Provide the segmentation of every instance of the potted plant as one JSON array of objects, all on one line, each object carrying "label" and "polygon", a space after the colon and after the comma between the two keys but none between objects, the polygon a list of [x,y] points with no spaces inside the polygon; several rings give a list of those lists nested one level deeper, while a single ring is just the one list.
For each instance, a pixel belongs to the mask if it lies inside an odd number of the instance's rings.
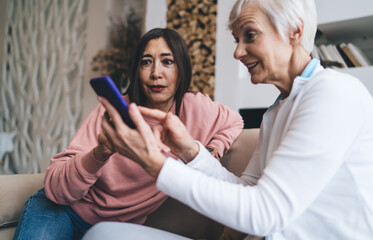
[{"label": "potted plant", "polygon": [[134,52],[141,36],[141,24],[142,22],[141,17],[138,16],[132,8],[127,17],[116,20],[110,19],[111,24],[109,30],[109,43],[107,49],[101,49],[93,58],[91,63],[93,71],[98,72],[103,76],[106,75],[111,77],[119,89],[123,92],[125,91],[129,83],[129,73],[132,57],[133,59]]}]

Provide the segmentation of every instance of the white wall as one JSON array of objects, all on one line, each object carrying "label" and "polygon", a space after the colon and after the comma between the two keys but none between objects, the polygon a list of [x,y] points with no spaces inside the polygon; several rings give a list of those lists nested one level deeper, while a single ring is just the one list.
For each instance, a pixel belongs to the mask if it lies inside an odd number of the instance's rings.
[{"label": "white wall", "polygon": [[233,5],[235,1],[229,1],[220,0],[218,3],[217,22],[216,45],[216,55],[215,78],[215,100],[236,110],[237,110],[237,102],[239,101],[239,97],[236,91],[238,86],[240,85],[238,77],[239,73],[239,66],[237,61],[233,57],[234,48],[235,48],[234,40],[231,34],[227,29],[227,22],[229,15],[229,10]]},{"label": "white wall", "polygon": [[316,5],[318,13],[318,23],[320,24],[357,18],[371,16],[373,12],[373,0],[353,0],[355,1],[347,0],[315,0]]},{"label": "white wall", "polygon": [[166,23],[167,5],[166,0],[146,0],[146,4],[145,23],[145,32],[146,32],[154,28],[164,28],[166,27]]}]

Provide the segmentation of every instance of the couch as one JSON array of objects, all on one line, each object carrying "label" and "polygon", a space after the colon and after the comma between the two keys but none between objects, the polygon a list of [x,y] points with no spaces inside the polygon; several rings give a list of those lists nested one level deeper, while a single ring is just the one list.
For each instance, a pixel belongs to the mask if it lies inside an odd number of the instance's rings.
[{"label": "couch", "polygon": [[[223,226],[205,217],[179,202],[173,199],[169,198],[165,203],[150,216],[145,224],[146,225],[162,229],[189,237],[195,239],[217,239],[221,234],[223,230]],[[28,198],[39,189],[43,187],[44,174],[17,174],[13,175],[0,175],[0,239],[5,240],[12,239],[15,231],[18,220],[24,205]],[[222,165],[235,174],[239,176],[246,166],[257,144],[259,129],[245,129],[233,144],[230,150],[222,157],[221,161]]]}]

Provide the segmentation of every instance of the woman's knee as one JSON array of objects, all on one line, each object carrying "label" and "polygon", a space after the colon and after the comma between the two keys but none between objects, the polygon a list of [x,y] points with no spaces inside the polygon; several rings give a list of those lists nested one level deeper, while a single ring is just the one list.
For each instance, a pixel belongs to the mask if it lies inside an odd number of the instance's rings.
[{"label": "woman's knee", "polygon": [[161,230],[141,225],[129,223],[113,222],[101,222],[92,227],[86,234],[83,238],[83,240],[114,239],[119,239],[123,240],[130,239],[139,239],[143,240],[150,239],[165,239],[182,240],[189,239],[178,235],[174,234]]},{"label": "woman's knee", "polygon": [[[53,202],[48,199],[45,195],[44,189],[41,189],[29,198],[25,205],[19,220],[15,234],[15,239],[38,239],[41,233],[50,234],[54,234],[62,231],[66,232],[70,232],[66,234],[71,235],[73,232],[73,226],[69,220],[68,216],[64,210],[64,207]],[[49,239],[46,235],[44,239]]]}]

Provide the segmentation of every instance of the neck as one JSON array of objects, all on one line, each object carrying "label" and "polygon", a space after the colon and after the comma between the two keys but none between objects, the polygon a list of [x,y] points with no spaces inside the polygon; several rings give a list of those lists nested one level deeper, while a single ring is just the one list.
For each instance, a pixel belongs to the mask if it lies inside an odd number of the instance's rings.
[{"label": "neck", "polygon": [[299,54],[293,55],[290,61],[290,66],[293,66],[289,68],[289,76],[292,81],[294,81],[295,77],[300,76],[306,67],[308,63],[312,60],[311,56],[302,48]]},{"label": "neck", "polygon": [[294,79],[298,76],[300,76],[307,65],[311,60],[311,58],[307,51],[303,48],[304,47],[299,46],[299,50],[298,48],[291,57],[289,64],[288,80],[288,84],[281,89],[279,88],[283,100],[285,98],[289,95],[293,85]]}]

